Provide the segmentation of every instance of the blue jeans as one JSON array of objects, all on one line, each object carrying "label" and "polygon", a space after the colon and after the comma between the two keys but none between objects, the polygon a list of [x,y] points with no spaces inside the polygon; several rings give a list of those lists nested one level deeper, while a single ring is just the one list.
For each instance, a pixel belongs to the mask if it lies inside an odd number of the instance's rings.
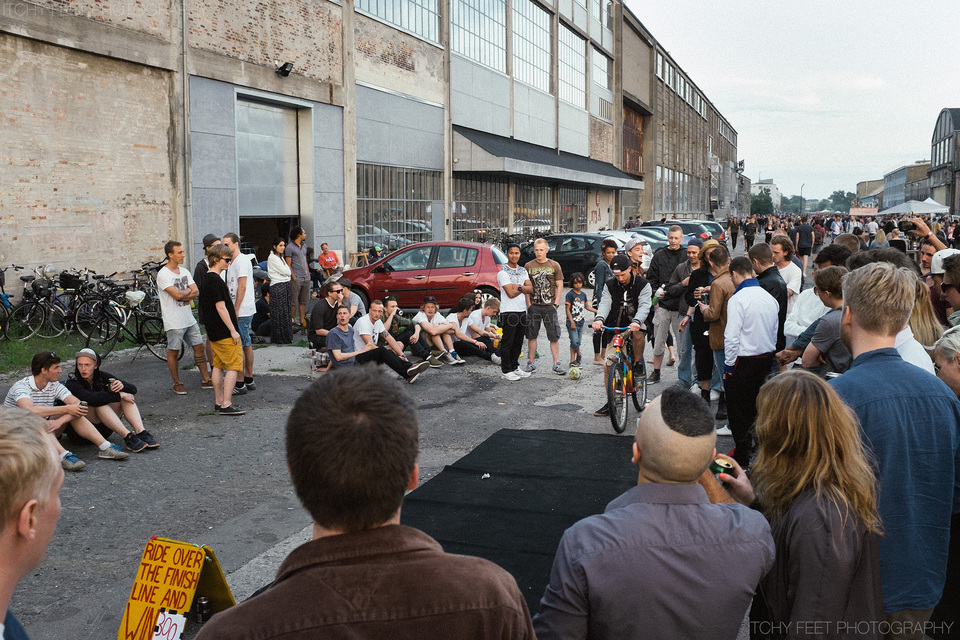
[{"label": "blue jeans", "polygon": [[678,383],[688,389],[693,385],[693,369],[692,362],[693,350],[691,329],[688,323],[684,330],[679,332],[678,341],[679,358],[678,369]]},{"label": "blue jeans", "polygon": [[717,390],[722,392],[724,390],[723,383],[723,377],[725,354],[724,350],[713,350],[714,362],[713,376],[711,382],[711,390]]},{"label": "blue jeans", "polygon": [[569,324],[567,326],[567,330],[570,342],[570,349],[579,352],[582,340],[584,321],[582,321],[575,323],[576,329],[570,329]]}]

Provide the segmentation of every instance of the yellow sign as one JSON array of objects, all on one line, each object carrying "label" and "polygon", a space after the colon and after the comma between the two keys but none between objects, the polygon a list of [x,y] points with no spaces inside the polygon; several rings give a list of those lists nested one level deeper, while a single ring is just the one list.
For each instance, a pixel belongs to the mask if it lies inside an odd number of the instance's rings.
[{"label": "yellow sign", "polygon": [[179,640],[195,597],[206,597],[209,601],[211,614],[229,608],[235,604],[215,555],[210,548],[167,539],[154,537],[146,544],[118,634],[118,640]]}]

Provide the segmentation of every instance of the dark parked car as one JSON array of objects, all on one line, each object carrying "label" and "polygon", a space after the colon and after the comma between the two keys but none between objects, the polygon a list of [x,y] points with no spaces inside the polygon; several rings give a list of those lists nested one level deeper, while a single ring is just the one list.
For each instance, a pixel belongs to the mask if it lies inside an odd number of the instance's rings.
[{"label": "dark parked car", "polygon": [[343,272],[353,285],[353,289],[368,306],[371,299],[381,299],[391,294],[397,294],[400,308],[411,309],[420,307],[426,294],[435,296],[441,309],[454,306],[463,295],[477,288],[487,295],[499,295],[497,276],[502,265],[508,261],[499,247],[467,242],[425,242],[411,245],[395,252],[376,264]]},{"label": "dark parked car", "polygon": [[685,236],[692,235],[703,240],[710,239],[713,235],[710,229],[705,226],[702,221],[692,220],[667,220],[662,223],[658,221],[645,223],[643,226],[649,226],[668,227],[676,225],[681,227]]},{"label": "dark parked car", "polygon": [[[586,279],[586,285],[593,287],[593,271],[600,257],[600,249],[602,241],[606,236],[599,233],[562,233],[545,237],[548,247],[547,257],[557,262],[561,267],[565,281],[569,281],[570,275],[575,272],[582,272]],[[524,265],[535,258],[533,242],[521,247],[521,255],[520,264]],[[622,250],[622,244],[618,239],[618,248]]]},{"label": "dark parked car", "polygon": [[725,245],[726,243],[726,234],[724,226],[719,222],[707,220],[700,223],[707,228],[711,232],[712,238]]}]

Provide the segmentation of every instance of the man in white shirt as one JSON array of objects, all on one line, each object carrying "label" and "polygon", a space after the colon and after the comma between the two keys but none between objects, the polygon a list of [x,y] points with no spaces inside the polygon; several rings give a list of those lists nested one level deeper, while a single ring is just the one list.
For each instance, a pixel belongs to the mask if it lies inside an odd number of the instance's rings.
[{"label": "man in white shirt", "polygon": [[755,432],[753,426],[757,416],[756,399],[760,389],[771,370],[776,346],[779,306],[773,297],[758,285],[749,258],[742,256],[730,261],[730,273],[736,290],[727,305],[727,322],[724,331],[724,385],[729,423],[735,443],[734,457],[743,468],[748,468],[754,449]]},{"label": "man in white shirt", "polygon": [[184,344],[193,348],[195,362],[202,378],[201,388],[213,390],[213,384],[208,370],[203,338],[189,302],[198,297],[199,291],[188,269],[181,267],[185,260],[185,252],[180,242],[171,240],[165,244],[164,250],[167,257],[167,264],[159,270],[156,278],[164,329],[167,341],[167,364],[174,384],[173,388],[174,394],[185,395],[187,392],[179,377],[179,368],[178,361],[179,353]]},{"label": "man in white shirt", "polygon": [[518,244],[512,243],[507,246],[508,264],[503,266],[498,274],[498,282],[501,292],[501,325],[503,329],[503,335],[500,346],[500,351],[502,378],[511,381],[516,381],[529,376],[529,372],[522,371],[519,366],[519,357],[527,327],[527,307],[525,294],[534,291],[527,270],[518,264],[521,252]]},{"label": "man in white shirt", "polygon": [[497,315],[500,309],[500,301],[498,298],[490,297],[483,303],[482,307],[474,310],[469,316],[468,323],[469,335],[474,338],[484,343],[488,349],[493,349],[493,341],[499,338],[498,334],[491,324],[491,320],[492,316]]},{"label": "man in white shirt", "polygon": [[[394,339],[386,329],[382,321],[384,309],[382,301],[373,299],[370,304],[369,312],[357,320],[354,326],[354,342],[355,350],[359,352],[379,350],[382,354],[374,356],[368,356],[387,365],[411,383],[424,371],[431,365],[426,360],[412,366],[403,354],[404,347]],[[381,335],[385,340],[387,347],[378,346]]]},{"label": "man in white shirt", "polygon": [[788,237],[780,235],[773,238],[770,244],[774,262],[780,274],[787,286],[788,301],[787,306],[787,315],[791,311],[796,300],[796,296],[801,292],[803,277],[802,270],[791,261],[794,251],[794,246]]},{"label": "man in white shirt", "polygon": [[256,388],[253,376],[254,353],[250,333],[252,319],[256,312],[253,271],[251,257],[240,253],[240,237],[234,233],[226,233],[221,240],[232,252],[232,259],[229,267],[226,271],[226,283],[234,302],[243,353],[243,379],[238,379],[235,386],[234,394],[241,395]]}]

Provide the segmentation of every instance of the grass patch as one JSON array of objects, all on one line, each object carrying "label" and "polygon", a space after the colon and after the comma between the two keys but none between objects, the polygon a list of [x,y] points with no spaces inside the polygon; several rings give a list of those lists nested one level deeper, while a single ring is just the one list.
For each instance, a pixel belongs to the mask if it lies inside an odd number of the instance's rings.
[{"label": "grass patch", "polygon": [[252,345],[252,350],[257,350],[265,348],[269,346],[271,346],[267,344],[256,344]]},{"label": "grass patch", "polygon": [[268,372],[284,372],[287,370],[284,368],[270,368],[269,367]]},{"label": "grass patch", "polygon": [[306,348],[304,347],[309,347],[309,341],[306,339],[300,339],[296,344],[291,346],[301,347]]},{"label": "grass patch", "polygon": [[76,352],[85,347],[86,339],[77,332],[70,334],[65,334],[55,338],[35,338],[25,341],[14,341],[4,340],[0,341],[0,373],[9,373],[22,370],[29,374],[32,357],[39,351],[55,351],[64,362],[73,358]]}]

